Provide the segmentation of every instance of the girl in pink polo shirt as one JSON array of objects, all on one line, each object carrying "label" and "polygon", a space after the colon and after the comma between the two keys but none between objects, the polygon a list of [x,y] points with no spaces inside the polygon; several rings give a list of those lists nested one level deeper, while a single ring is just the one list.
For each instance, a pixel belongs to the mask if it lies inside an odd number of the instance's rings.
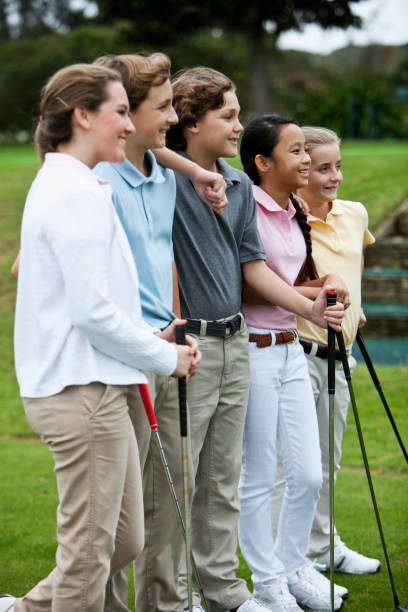
[{"label": "girl in pink polo shirt", "polygon": [[[251,382],[244,437],[244,446],[240,488],[241,514],[239,526],[239,535],[241,550],[251,570],[256,598],[270,609],[276,611],[300,611],[299,604],[318,610],[330,610],[330,582],[306,562],[306,555],[310,532],[322,481],[322,475],[318,428],[313,394],[304,353],[297,336],[295,315],[278,306],[271,306],[244,288],[244,311],[250,334],[249,343]],[[317,279],[312,257],[310,231],[305,216],[292,193],[308,184],[310,161],[303,132],[295,121],[276,115],[266,115],[253,120],[244,131],[241,146],[241,159],[245,171],[254,182],[253,192],[257,202],[258,229],[265,248],[267,265],[290,285],[299,285],[299,291],[308,296],[319,287],[333,284],[346,304],[349,297],[341,280],[330,275]],[[273,541],[269,500],[274,487],[277,463],[278,445],[285,470],[287,485],[276,540]],[[346,589],[336,586],[335,609],[340,609]]]},{"label": "girl in pink polo shirt", "polygon": [[[363,264],[363,247],[374,242],[374,238],[368,229],[368,213],[361,202],[342,200],[337,197],[337,192],[342,182],[340,140],[336,133],[326,128],[306,126],[302,128],[311,159],[311,164],[308,184],[297,192],[308,204],[310,211],[309,218],[315,263],[319,274],[335,269],[347,283],[351,298],[351,306],[345,313],[342,326],[344,339],[349,351],[349,367],[352,372],[356,364],[351,348],[359,326],[364,325],[365,317],[361,309],[361,275]],[[300,340],[305,352],[315,399],[322,455],[323,483],[309,542],[308,556],[322,572],[330,568],[329,455],[328,443],[329,409],[327,382],[327,333],[299,317],[298,324]],[[346,428],[349,394],[341,362],[336,360],[334,441],[335,475],[340,467],[343,434]],[[336,571],[353,574],[375,573],[380,568],[380,561],[362,554],[346,546],[335,529],[334,562]],[[271,504],[275,515],[278,510],[275,498]],[[277,491],[281,487],[278,481],[275,485]]]}]

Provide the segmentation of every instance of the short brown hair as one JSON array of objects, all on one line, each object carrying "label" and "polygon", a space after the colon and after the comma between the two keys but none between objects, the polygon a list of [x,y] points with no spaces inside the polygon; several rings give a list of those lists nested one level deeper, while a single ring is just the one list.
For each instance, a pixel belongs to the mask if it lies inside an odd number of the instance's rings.
[{"label": "short brown hair", "polygon": [[105,67],[88,64],[74,64],[61,69],[53,75],[42,89],[40,103],[40,119],[36,129],[34,138],[36,146],[42,160],[47,152],[55,152],[60,143],[69,142],[72,137],[72,115],[75,108],[81,106],[90,111],[96,111],[107,98],[106,86],[109,81],[121,81],[120,73]]},{"label": "short brown hair", "polygon": [[224,94],[229,91],[235,91],[235,85],[228,77],[214,69],[201,66],[189,69],[185,69],[177,73],[172,80],[173,92],[173,104],[179,119],[179,123],[171,127],[167,134],[166,145],[175,150],[186,150],[186,141],[182,131],[184,127],[191,126],[206,115],[209,110],[214,110],[222,107],[224,103]]},{"label": "short brown hair", "polygon": [[154,53],[149,55],[137,54],[126,54],[114,56],[102,56],[96,59],[94,64],[106,66],[117,71],[121,74],[122,80],[129,99],[130,111],[135,110],[146,98],[152,86],[158,86],[164,83],[170,76],[171,63],[169,57],[162,53]]}]

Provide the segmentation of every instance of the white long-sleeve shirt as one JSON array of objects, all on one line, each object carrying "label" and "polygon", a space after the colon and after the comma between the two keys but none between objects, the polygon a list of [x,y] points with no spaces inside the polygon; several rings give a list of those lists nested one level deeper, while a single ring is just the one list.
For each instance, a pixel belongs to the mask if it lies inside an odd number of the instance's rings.
[{"label": "white long-sleeve shirt", "polygon": [[142,369],[165,375],[171,374],[176,369],[177,355],[174,346],[155,336],[152,328],[142,320],[139,296],[137,271],[127,239],[112,204],[110,187],[77,159],[63,153],[49,153],[35,179],[27,197],[22,223],[20,260],[15,321],[15,364],[21,395],[25,397],[45,397],[60,392],[65,386],[99,381],[108,384],[130,384],[146,382]]}]

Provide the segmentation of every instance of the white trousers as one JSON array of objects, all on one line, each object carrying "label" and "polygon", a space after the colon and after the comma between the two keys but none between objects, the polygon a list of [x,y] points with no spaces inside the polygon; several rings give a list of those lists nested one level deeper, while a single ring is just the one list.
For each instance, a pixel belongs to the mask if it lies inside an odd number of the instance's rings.
[{"label": "white trousers", "polygon": [[[328,551],[330,543],[330,515],[329,480],[329,401],[327,381],[328,369],[327,360],[316,356],[306,355],[316,406],[319,431],[323,473],[323,483],[310,537],[308,555],[312,560]],[[348,385],[345,379],[341,362],[336,361],[335,369],[334,422],[334,466],[335,480],[340,466],[342,441],[346,425],[349,397]],[[274,530],[278,528],[279,514],[285,488],[285,477],[283,471],[279,466],[277,478],[275,484],[275,491],[271,498],[272,521]],[[348,359],[350,369],[352,373],[357,363],[351,354]],[[341,540],[335,528],[335,543]]]},{"label": "white trousers", "polygon": [[[250,390],[244,437],[243,462],[239,489],[241,508],[239,527],[239,537],[242,553],[253,574],[252,579],[256,590],[272,584],[305,565],[310,532],[322,481],[322,474],[317,421],[313,393],[303,350],[298,341],[294,343],[258,348],[255,343],[250,343]],[[273,540],[270,510],[270,496],[274,488],[277,466],[277,449],[278,443],[281,451],[287,483],[275,544]],[[249,329],[256,333],[267,333],[269,330]]]}]

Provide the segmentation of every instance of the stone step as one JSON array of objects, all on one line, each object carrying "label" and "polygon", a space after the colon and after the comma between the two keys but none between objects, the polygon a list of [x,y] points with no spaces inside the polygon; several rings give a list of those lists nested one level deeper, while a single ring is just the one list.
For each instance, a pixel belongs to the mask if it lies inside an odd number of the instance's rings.
[{"label": "stone step", "polygon": [[408,269],[384,268],[374,267],[374,268],[365,268],[362,280],[362,294],[365,300],[369,302],[388,302],[393,303],[397,302],[408,303]]},{"label": "stone step", "polygon": [[382,238],[377,240],[375,244],[368,246],[364,253],[365,265],[368,267],[393,268],[399,268],[408,269],[408,238],[400,236],[395,236],[391,238]]},{"label": "stone step", "polygon": [[404,210],[398,217],[396,221],[396,233],[402,236],[407,237],[408,237],[408,210]]},{"label": "stone step", "polygon": [[367,318],[367,323],[364,327],[364,335],[371,337],[408,337],[408,304],[403,304],[363,301],[363,308]]}]

